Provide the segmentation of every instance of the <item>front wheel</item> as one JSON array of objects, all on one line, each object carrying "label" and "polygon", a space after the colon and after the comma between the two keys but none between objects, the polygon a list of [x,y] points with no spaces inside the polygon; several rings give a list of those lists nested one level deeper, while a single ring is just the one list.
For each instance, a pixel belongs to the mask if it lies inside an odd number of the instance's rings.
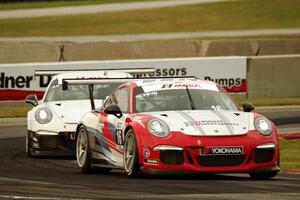
[{"label": "front wheel", "polygon": [[133,177],[135,177],[139,175],[140,165],[139,167],[138,156],[138,150],[135,135],[132,129],[128,131],[125,138],[124,146],[123,161],[125,170],[128,176]]},{"label": "front wheel", "polygon": [[276,176],[278,172],[276,171],[272,171],[270,172],[257,172],[249,173],[250,177],[253,179],[261,180],[265,179],[269,179]]},{"label": "front wheel", "polygon": [[76,156],[77,162],[80,168],[82,173],[87,174],[91,173],[92,172],[91,163],[90,147],[89,143],[88,136],[86,129],[82,126],[82,128],[81,126],[77,135],[76,146]]},{"label": "front wheel", "polygon": [[31,144],[31,134],[28,130],[28,132],[26,136],[26,153],[28,157],[36,157],[37,155],[37,153],[33,148]]}]

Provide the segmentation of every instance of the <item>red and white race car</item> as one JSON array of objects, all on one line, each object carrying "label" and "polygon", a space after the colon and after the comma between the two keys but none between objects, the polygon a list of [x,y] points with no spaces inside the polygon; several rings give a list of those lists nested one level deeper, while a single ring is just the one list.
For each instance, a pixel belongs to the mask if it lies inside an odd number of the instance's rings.
[{"label": "red and white race car", "polygon": [[114,168],[123,168],[129,176],[137,176],[143,169],[174,170],[185,170],[214,173],[229,173],[238,172],[249,173],[252,178],[270,178],[275,176],[279,170],[279,143],[276,129],[273,123],[260,114],[250,112],[255,108],[247,102],[243,106],[244,111],[240,110],[238,106],[222,87],[213,82],[200,80],[195,78],[169,78],[167,79],[152,79],[136,80],[120,85],[106,101],[102,107],[91,111],[82,117],[77,128],[76,149],[77,162],[83,173],[90,173],[93,167],[97,167],[105,173]]}]

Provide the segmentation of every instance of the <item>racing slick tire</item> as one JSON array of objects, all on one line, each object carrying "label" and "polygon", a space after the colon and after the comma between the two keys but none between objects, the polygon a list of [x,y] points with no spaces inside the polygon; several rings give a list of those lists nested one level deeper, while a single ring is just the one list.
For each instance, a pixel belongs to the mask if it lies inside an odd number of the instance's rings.
[{"label": "racing slick tire", "polygon": [[27,147],[27,148],[26,152],[28,157],[33,157],[31,158],[36,157],[36,155],[32,148],[32,146],[31,148],[28,144]]},{"label": "racing slick tire", "polygon": [[137,177],[140,173],[140,168],[138,158],[138,150],[137,146],[136,139],[134,132],[131,128],[127,133],[125,137],[124,148],[123,158],[124,168],[126,172],[129,177]]},{"label": "racing slick tire", "polygon": [[30,133],[27,133],[26,140],[26,153],[28,157],[37,157],[38,153],[37,155],[36,149],[35,151],[31,146],[31,142],[29,138],[30,138]]},{"label": "racing slick tire", "polygon": [[276,171],[272,171],[270,172],[250,172],[249,174],[252,179],[260,180],[269,179],[276,176],[278,172]]},{"label": "racing slick tire", "polygon": [[82,173],[87,174],[88,174],[92,173],[91,162],[90,146],[88,136],[86,129],[82,126],[79,129],[76,140],[76,157],[79,168],[80,168]]}]

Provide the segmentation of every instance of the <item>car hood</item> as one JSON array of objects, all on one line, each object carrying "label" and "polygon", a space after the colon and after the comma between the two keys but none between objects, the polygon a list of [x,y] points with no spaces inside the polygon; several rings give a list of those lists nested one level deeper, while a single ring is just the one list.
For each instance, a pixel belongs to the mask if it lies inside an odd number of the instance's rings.
[{"label": "car hood", "polygon": [[[90,100],[74,100],[76,101],[72,101],[52,102],[47,102],[47,105],[50,109],[53,112],[65,123],[78,123],[82,115],[91,110],[91,105]],[[101,105],[102,101],[98,99],[95,103],[96,107]]]},{"label": "car hood", "polygon": [[149,113],[152,116],[160,119],[167,123],[171,131],[176,131],[181,132],[188,135],[203,136],[215,136],[238,135],[242,135],[247,133],[250,129],[254,129],[253,122],[254,117],[252,113],[249,113],[237,111],[221,111],[203,110],[191,111],[165,111]]}]

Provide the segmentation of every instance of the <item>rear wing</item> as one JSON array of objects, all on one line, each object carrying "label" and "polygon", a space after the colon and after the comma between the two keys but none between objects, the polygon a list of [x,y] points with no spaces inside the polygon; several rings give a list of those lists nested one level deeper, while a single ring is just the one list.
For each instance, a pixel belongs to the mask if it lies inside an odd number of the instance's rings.
[{"label": "rear wing", "polygon": [[88,85],[89,95],[91,105],[91,109],[93,110],[95,109],[94,92],[94,84],[109,83],[121,83],[119,84],[126,82],[126,81],[135,80],[134,78],[96,78],[88,79],[80,78],[76,79],[62,79],[62,89],[64,90],[68,90],[68,86],[71,85]]},{"label": "rear wing", "polygon": [[34,72],[34,76],[52,76],[60,74],[77,72],[96,71],[101,71],[105,72],[112,71],[128,73],[133,75],[138,74],[150,74],[155,72],[155,69],[153,68],[140,68],[130,69],[132,68],[114,69],[107,68],[103,69],[87,69],[69,70],[37,70]]},{"label": "rear wing", "polygon": [[90,102],[91,102],[91,107],[93,111],[95,108],[94,95],[93,97],[94,90],[94,86],[95,84],[108,83],[122,83],[131,81],[145,79],[145,80],[160,79],[180,78],[197,78],[194,76],[181,76],[179,77],[143,77],[136,79],[138,78],[90,78],[92,79],[86,78],[70,78],[62,79],[62,89],[64,90],[68,90],[68,86],[71,85],[88,85]]}]

